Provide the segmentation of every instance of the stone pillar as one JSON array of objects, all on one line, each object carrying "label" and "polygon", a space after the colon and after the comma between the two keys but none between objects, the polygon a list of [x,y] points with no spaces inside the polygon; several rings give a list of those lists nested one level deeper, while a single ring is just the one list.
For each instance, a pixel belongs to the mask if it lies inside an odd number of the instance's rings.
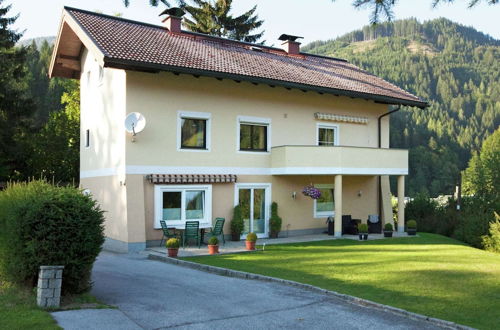
[{"label": "stone pillar", "polygon": [[62,275],[64,266],[40,266],[37,290],[37,303],[39,307],[46,308],[55,308],[59,307],[60,303],[61,290],[62,282]]},{"label": "stone pillar", "polygon": [[341,237],[342,235],[342,175],[336,175],[335,177],[334,194],[334,200],[335,214],[334,221],[335,219],[334,226],[334,236],[337,237]]},{"label": "stone pillar", "polygon": [[398,233],[402,234],[404,233],[405,223],[404,209],[405,207],[404,201],[405,195],[405,176],[401,175],[402,176],[398,176],[397,182],[398,204]]}]

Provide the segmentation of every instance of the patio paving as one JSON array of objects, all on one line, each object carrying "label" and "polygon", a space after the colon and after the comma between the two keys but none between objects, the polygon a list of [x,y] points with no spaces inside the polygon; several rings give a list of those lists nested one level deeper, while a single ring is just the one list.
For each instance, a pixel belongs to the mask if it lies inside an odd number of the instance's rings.
[{"label": "patio paving", "polygon": [[[264,250],[266,245],[292,243],[299,243],[317,241],[340,239],[344,239],[359,240],[358,235],[344,235],[340,238],[339,238],[325,234],[312,234],[310,235],[292,236],[273,239],[266,238],[264,239],[258,239],[257,245],[261,245]],[[252,253],[252,251],[247,251],[245,247],[245,241],[243,240],[238,242],[227,240],[226,241],[225,245],[220,244],[219,249],[219,254],[244,253]],[[188,247],[179,249],[178,257],[200,256],[209,255],[207,246],[202,244],[201,248],[192,245]],[[158,246],[159,247],[150,247],[144,251],[147,254],[155,254],[164,256],[167,252],[166,248]],[[383,234],[369,234],[368,240],[389,239],[391,238],[384,238]],[[405,233],[401,234],[394,232],[392,237],[418,237],[416,236],[409,236]]]}]

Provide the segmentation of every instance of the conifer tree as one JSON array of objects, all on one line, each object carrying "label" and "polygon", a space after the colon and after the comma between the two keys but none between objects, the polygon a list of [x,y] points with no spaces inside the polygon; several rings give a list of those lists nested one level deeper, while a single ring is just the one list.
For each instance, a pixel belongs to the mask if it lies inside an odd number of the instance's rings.
[{"label": "conifer tree", "polygon": [[[262,26],[264,20],[260,20],[256,14],[257,5],[239,16],[234,16],[231,14],[232,0],[193,0],[189,1],[183,0],[177,0],[176,2],[179,7],[186,11],[189,16],[184,19],[184,26],[191,31],[247,42],[259,42],[263,35],[264,31],[253,32]],[[157,6],[162,3],[170,7],[171,3],[166,0],[149,0],[150,5]],[[124,0],[125,5],[128,6],[129,0]]]},{"label": "conifer tree", "polygon": [[16,21],[17,16],[9,17],[8,14],[11,6],[2,6],[3,0],[0,0],[0,182],[12,178],[12,172],[15,168],[18,171],[23,170],[23,165],[21,164],[22,150],[18,150],[16,140],[25,134],[30,125],[29,117],[33,110],[33,105],[31,99],[27,98],[24,91],[26,86],[24,80],[26,72],[24,63],[26,54],[26,50],[22,48],[16,48],[15,43],[20,39],[21,35],[15,31],[9,29],[9,26]]}]

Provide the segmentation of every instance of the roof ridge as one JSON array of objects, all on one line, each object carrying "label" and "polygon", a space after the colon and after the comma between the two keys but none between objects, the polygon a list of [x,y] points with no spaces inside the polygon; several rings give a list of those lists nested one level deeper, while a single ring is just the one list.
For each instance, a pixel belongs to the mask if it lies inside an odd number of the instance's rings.
[{"label": "roof ridge", "polygon": [[[265,48],[269,50],[282,52],[286,55],[289,55],[281,48],[237,40],[233,39],[210,35],[202,33],[185,30],[182,30],[181,34],[189,35],[198,36],[217,41],[229,43],[233,43],[238,45],[242,45]],[[78,8],[73,7],[69,6],[64,6],[64,9],[70,11],[76,11],[92,15],[103,17],[126,22],[160,29],[167,30],[166,28],[160,25],[139,21],[121,17],[100,13]],[[349,63],[349,61],[345,59],[314,54],[304,52],[300,52],[300,55],[309,56],[327,59],[329,60],[345,62]]]}]

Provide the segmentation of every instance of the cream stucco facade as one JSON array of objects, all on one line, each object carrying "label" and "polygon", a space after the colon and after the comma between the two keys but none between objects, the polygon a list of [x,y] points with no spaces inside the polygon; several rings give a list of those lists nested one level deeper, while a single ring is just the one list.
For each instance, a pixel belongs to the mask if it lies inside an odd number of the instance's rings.
[{"label": "cream stucco facade", "polygon": [[[282,235],[292,235],[325,231],[325,217],[314,218],[314,200],[300,193],[305,185],[331,185],[335,190],[336,215],[349,214],[354,218],[366,221],[368,215],[382,213],[384,222],[392,222],[388,175],[408,175],[408,154],[406,150],[389,149],[389,117],[381,119],[381,145],[383,149],[378,148],[378,117],[388,111],[387,105],[365,100],[243,82],[169,73],[149,73],[108,68],[102,68],[89,52],[84,51],[81,63],[81,186],[91,192],[106,212],[106,224],[107,248],[127,252],[143,249],[148,244],[156,244],[163,237],[155,218],[155,185],[146,179],[147,174],[236,174],[238,183],[211,183],[211,218],[222,217],[226,218],[225,233],[229,234],[229,225],[236,200],[237,184],[265,184],[269,186],[268,199],[278,203],[280,215],[283,219]],[[207,151],[179,149],[179,119],[184,113],[197,114],[207,119]],[[265,122],[268,128],[268,152],[246,152],[238,150],[239,138],[239,122]],[[147,120],[146,128],[133,139],[125,130],[123,124],[125,116],[132,112],[141,112]],[[323,124],[336,127],[336,147],[317,147],[318,127]],[[346,121],[316,120],[315,113],[333,114],[365,119],[364,124]],[[340,234],[340,221],[336,221],[336,235]],[[266,218],[270,206],[266,204]],[[379,191],[379,175],[382,183]]]}]

